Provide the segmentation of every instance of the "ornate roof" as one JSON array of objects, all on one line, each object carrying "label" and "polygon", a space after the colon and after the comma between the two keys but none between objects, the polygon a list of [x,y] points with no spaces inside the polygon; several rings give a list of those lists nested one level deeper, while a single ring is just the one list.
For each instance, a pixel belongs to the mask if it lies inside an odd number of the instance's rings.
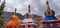
[{"label": "ornate roof", "polygon": [[48,15],[46,16],[51,15],[51,16],[55,15],[55,12],[54,11],[50,9],[48,0],[46,2],[47,9],[45,13],[45,15]]},{"label": "ornate roof", "polygon": [[30,16],[30,11],[31,13],[30,9],[30,5],[28,5],[28,12],[23,16],[28,17]]},{"label": "ornate roof", "polygon": [[15,7],[15,11],[11,17],[11,19],[16,20],[18,20],[18,16],[16,14],[16,9]]}]

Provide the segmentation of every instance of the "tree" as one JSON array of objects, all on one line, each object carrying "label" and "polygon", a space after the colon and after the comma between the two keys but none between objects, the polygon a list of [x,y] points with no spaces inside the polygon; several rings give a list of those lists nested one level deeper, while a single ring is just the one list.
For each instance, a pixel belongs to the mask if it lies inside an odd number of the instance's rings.
[{"label": "tree", "polygon": [[4,22],[3,18],[1,16],[3,14],[3,10],[5,6],[5,0],[4,0],[2,4],[0,5],[0,26],[3,26]]},{"label": "tree", "polygon": [[0,17],[3,13],[3,10],[5,6],[5,0],[4,0],[2,4],[0,6]]}]

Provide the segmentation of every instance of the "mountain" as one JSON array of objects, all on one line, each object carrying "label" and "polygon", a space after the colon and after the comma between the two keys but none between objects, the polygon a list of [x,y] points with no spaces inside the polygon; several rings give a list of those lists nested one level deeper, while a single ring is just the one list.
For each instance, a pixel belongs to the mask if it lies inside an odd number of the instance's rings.
[{"label": "mountain", "polygon": [[40,19],[38,20],[43,20],[44,17],[39,15],[33,14],[33,18],[37,20]]},{"label": "mountain", "polygon": [[60,15],[56,15],[57,20],[60,20]]},{"label": "mountain", "polygon": [[[2,15],[3,19],[7,21],[11,20],[10,19],[10,16],[14,13],[12,12],[8,12],[4,11]],[[18,19],[23,19],[25,17],[19,13],[16,13],[16,15],[20,18]]]},{"label": "mountain", "polygon": [[[4,11],[2,15],[2,16],[5,21],[9,21],[11,19],[10,16],[14,13],[12,12],[8,12]],[[20,18],[18,19],[23,20],[24,18],[24,16],[19,13],[16,13],[16,15]],[[32,14],[34,19],[37,18],[41,18],[43,17],[38,15]]]}]

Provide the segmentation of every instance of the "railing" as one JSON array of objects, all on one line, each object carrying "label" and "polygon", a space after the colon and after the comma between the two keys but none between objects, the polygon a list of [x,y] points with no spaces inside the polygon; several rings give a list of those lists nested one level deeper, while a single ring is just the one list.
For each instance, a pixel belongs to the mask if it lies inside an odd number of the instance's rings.
[{"label": "railing", "polygon": [[27,28],[32,27],[33,28],[33,27],[37,28],[37,25],[33,24],[32,22],[28,22],[28,24],[22,23],[21,21],[21,24],[17,26],[4,26],[4,28]]},{"label": "railing", "polygon": [[6,28],[22,28],[19,26],[6,26],[8,27],[3,27]]},{"label": "railing", "polygon": [[60,28],[60,20],[54,20],[50,21],[52,20],[46,20],[48,21],[44,20],[46,21],[42,22],[43,26],[43,28]]}]

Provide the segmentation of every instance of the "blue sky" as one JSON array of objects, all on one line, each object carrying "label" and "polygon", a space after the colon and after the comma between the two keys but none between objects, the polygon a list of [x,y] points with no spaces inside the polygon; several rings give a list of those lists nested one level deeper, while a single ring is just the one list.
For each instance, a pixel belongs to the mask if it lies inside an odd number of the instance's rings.
[{"label": "blue sky", "polygon": [[[30,3],[31,7],[31,12],[32,14],[36,14],[39,15],[44,16],[44,13],[46,9],[46,0],[6,0],[6,5],[5,3],[6,7],[5,6],[4,11],[11,12],[13,12],[16,7],[17,9],[17,13],[19,13],[23,15],[27,12],[28,8],[27,8]],[[49,0],[49,4],[51,9],[55,11],[56,15],[60,14],[60,0]],[[2,2],[4,0],[0,1]]]}]

